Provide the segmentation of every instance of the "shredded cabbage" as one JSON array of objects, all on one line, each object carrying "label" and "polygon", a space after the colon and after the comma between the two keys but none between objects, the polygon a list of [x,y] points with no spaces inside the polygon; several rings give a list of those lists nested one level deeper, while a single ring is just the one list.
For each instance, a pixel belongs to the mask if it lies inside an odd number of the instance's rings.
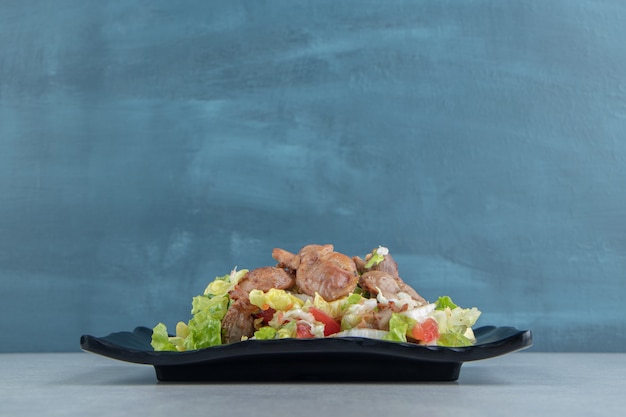
[{"label": "shredded cabbage", "polygon": [[382,330],[367,328],[352,328],[354,329],[344,330],[334,334],[329,337],[362,337],[374,339],[383,340],[389,332]]}]

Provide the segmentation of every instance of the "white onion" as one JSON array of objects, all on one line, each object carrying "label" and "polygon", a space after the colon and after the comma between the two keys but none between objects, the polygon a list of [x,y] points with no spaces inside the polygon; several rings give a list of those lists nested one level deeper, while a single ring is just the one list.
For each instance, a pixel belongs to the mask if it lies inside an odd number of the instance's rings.
[{"label": "white onion", "polygon": [[401,313],[409,317],[418,322],[422,322],[429,317],[429,316],[435,309],[436,305],[433,303],[405,311]]},{"label": "white onion", "polygon": [[384,338],[388,333],[387,331],[375,329],[367,328],[352,328],[354,329],[345,330],[338,333],[332,335],[332,337],[363,337],[373,339],[377,339],[379,340]]}]

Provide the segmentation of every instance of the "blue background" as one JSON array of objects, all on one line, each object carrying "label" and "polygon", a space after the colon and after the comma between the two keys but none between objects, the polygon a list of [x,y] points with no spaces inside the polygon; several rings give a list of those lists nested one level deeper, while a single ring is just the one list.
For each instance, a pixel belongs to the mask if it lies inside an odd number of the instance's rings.
[{"label": "blue background", "polygon": [[307,243],[330,243],[348,255],[363,255],[378,245],[388,246],[399,264],[401,276],[429,300],[446,293],[461,305],[479,307],[484,313],[478,323],[533,328],[536,351],[625,351],[626,193],[626,3],[620,0],[312,1],[36,1],[4,0],[0,7],[0,351],[78,351],[81,333],[99,335],[163,321],[169,325],[189,317],[191,297],[203,291],[208,281],[233,269],[271,265],[273,246],[295,251]]}]

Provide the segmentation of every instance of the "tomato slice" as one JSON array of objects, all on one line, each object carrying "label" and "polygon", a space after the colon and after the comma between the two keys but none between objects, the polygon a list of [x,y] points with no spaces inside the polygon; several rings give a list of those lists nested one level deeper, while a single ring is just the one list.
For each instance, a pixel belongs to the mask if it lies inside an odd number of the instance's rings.
[{"label": "tomato slice", "polygon": [[332,317],[323,311],[319,309],[314,307],[310,307],[309,311],[317,321],[324,324],[324,336],[328,336],[337,333],[341,330],[340,324],[335,321]]},{"label": "tomato slice", "polygon": [[296,327],[296,337],[299,338],[313,338],[314,336],[311,331],[311,328],[309,324],[304,322],[297,322]]},{"label": "tomato slice", "polygon": [[437,323],[434,319],[430,318],[421,323],[417,323],[413,328],[411,332],[414,339],[427,343],[431,342],[439,338],[440,336]]}]

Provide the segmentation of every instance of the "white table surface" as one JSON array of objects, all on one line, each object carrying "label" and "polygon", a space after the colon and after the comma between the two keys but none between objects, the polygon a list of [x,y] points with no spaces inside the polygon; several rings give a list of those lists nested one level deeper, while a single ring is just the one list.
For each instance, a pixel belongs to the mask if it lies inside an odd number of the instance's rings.
[{"label": "white table surface", "polygon": [[242,416],[249,412],[251,416],[336,416],[340,417],[365,416],[452,416],[456,417],[485,416],[623,416],[626,409],[626,354],[606,353],[543,353],[524,351],[486,360],[464,363],[458,381],[441,383],[262,383],[203,384],[159,383],[151,366],[127,363],[88,353],[28,353],[0,354],[0,416],[110,416],[123,415],[156,417],[163,416]]}]

